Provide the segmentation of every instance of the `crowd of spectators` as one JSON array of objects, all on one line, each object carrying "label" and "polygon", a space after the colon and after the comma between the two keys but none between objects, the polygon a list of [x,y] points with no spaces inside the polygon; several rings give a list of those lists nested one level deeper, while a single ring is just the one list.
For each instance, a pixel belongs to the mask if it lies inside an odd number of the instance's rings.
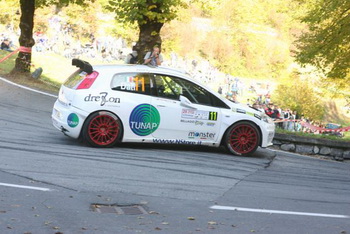
[{"label": "crowd of spectators", "polygon": [[[275,104],[270,102],[270,94],[265,99],[263,102],[260,96],[253,103],[252,107],[264,113],[270,117],[275,121],[277,127],[286,130],[290,131],[311,133],[316,134],[320,134],[323,132],[319,131],[327,126],[321,122],[313,121],[303,115],[299,115],[297,112],[292,110],[288,108],[281,108]],[[302,124],[307,123],[316,128],[313,130]]]},{"label": "crowd of spectators", "polygon": [[[122,60],[125,58],[129,50],[125,40],[121,38],[116,38],[109,36],[95,38],[94,34],[90,34],[89,38],[83,42],[77,39],[78,37],[74,31],[73,27],[69,24],[65,22],[58,15],[54,15],[49,21],[49,31],[44,31],[38,30],[33,33],[33,37],[35,44],[32,49],[36,52],[41,53],[45,53],[52,52],[63,56],[69,59],[74,58],[83,58],[87,59],[92,58],[108,62],[114,62]],[[14,29],[14,27],[8,24],[0,36],[1,44],[1,49],[12,51],[15,46],[12,42],[17,42],[20,32]]]},{"label": "crowd of spectators", "polygon": [[104,37],[96,37],[92,34],[89,35],[88,39],[83,42],[77,39],[78,37],[72,26],[63,20],[57,14],[49,20],[50,32],[36,31],[33,36],[35,43],[33,49],[37,52],[53,52],[62,55],[68,59],[75,58],[79,58],[83,57],[88,59],[91,58],[96,58],[104,61],[111,62],[121,60],[125,58],[127,48],[125,40],[121,38],[114,38],[110,36]]}]

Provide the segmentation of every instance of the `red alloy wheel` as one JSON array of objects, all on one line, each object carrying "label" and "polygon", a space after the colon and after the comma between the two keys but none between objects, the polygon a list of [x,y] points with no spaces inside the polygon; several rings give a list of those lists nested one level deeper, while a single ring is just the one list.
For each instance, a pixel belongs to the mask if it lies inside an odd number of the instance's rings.
[{"label": "red alloy wheel", "polygon": [[112,146],[116,141],[119,135],[120,131],[120,125],[118,120],[110,114],[100,114],[95,116],[89,121],[87,131],[88,136],[91,141],[92,145],[97,146]]},{"label": "red alloy wheel", "polygon": [[239,124],[232,126],[231,130],[229,130],[227,142],[229,144],[228,147],[231,152],[238,155],[245,155],[251,153],[253,153],[257,148],[259,143],[260,135],[257,129],[253,124],[249,123],[239,123]]}]

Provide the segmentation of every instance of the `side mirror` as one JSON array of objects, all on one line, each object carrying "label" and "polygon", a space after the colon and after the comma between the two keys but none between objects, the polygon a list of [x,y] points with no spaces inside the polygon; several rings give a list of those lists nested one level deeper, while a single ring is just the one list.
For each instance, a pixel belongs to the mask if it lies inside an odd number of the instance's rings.
[{"label": "side mirror", "polygon": [[194,104],[186,97],[181,95],[180,95],[180,102],[182,106],[188,107],[194,109],[198,109],[192,105]]}]

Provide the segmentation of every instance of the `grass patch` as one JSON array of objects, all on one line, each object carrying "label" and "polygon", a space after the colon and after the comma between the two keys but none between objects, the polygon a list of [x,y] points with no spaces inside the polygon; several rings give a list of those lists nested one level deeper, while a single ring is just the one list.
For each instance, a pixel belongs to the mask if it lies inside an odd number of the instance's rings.
[{"label": "grass patch", "polygon": [[[18,55],[19,54],[15,53],[7,59],[0,64],[0,76],[5,77],[5,78],[18,84],[33,88],[50,93],[57,94],[59,90],[60,86],[62,82],[61,82],[52,78],[48,75],[44,71],[39,79],[35,79],[31,77],[31,74],[10,74],[13,69],[15,65],[15,61]],[[4,58],[6,56],[10,54],[10,53],[6,51],[0,50],[0,58]],[[35,71],[39,66],[33,66],[31,69],[31,73]],[[48,63],[52,60],[46,58],[46,62]]]},{"label": "grass patch", "polygon": [[[74,72],[79,68],[72,66],[71,62],[72,60],[59,55],[52,52],[42,52],[38,53],[33,51],[32,56],[32,63],[31,74],[36,69],[40,67],[43,69],[43,73],[39,79],[35,79],[28,75],[11,75],[9,74],[15,66],[15,61],[18,55],[17,53],[14,54],[6,60],[0,64],[0,76],[4,77],[16,83],[44,91],[52,93],[57,94],[62,83]],[[102,60],[97,58],[94,59],[82,57],[81,59],[85,60],[93,64],[108,64],[108,62]],[[0,50],[0,59],[4,58],[5,56],[9,55],[9,52]],[[123,61],[113,61],[114,64],[119,63],[123,63]]]},{"label": "grass patch", "polygon": [[300,132],[293,132],[279,128],[276,128],[276,133],[286,134],[291,135],[301,136],[311,138],[320,139],[324,139],[340,141],[350,141],[350,132],[346,132],[344,133],[344,137],[340,137],[328,135],[322,134],[316,134]]},{"label": "grass patch", "polygon": [[[8,74],[13,69],[15,62],[14,62],[17,57],[17,53],[14,54],[4,61],[0,63],[0,75],[3,75],[1,76]],[[9,52],[2,50],[0,50],[0,59],[4,58],[10,54]]]}]

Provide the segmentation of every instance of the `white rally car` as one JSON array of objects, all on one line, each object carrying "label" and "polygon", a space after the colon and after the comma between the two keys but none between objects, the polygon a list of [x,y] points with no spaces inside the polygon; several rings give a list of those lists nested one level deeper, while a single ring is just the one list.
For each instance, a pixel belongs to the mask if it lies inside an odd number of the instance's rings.
[{"label": "white rally car", "polygon": [[272,120],[263,113],[247,106],[231,102],[192,79],[183,72],[163,67],[151,67],[144,65],[108,65],[92,66],[83,60],[73,59],[72,64],[80,68],[67,79],[60,89],[58,98],[54,105],[52,115],[53,125],[65,134],[73,138],[82,137],[84,141],[95,147],[110,147],[120,142],[134,142],[174,144],[204,145],[217,147],[223,145],[232,153],[236,155],[247,155],[253,153],[259,146],[264,147],[271,145],[275,130],[275,126]]}]

